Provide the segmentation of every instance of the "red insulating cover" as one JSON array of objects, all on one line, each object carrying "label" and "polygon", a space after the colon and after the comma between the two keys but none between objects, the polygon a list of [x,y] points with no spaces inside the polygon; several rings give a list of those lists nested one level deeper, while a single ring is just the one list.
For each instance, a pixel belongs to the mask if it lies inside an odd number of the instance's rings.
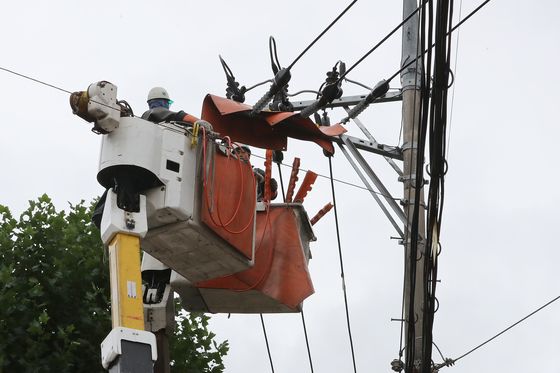
[{"label": "red insulating cover", "polygon": [[201,213],[201,220],[219,236],[228,242],[247,258],[252,260],[252,249],[256,200],[256,187],[252,168],[250,164],[235,157],[226,155],[216,150],[213,163],[208,161],[209,167],[205,175],[206,185],[203,189]]},{"label": "red insulating cover", "polygon": [[198,283],[194,285],[199,288],[216,289],[226,289],[239,292],[251,290],[256,290],[295,310],[304,299],[313,294],[314,290],[304,255],[298,228],[298,222],[296,216],[291,207],[283,206],[271,206],[268,215],[266,211],[257,213],[256,244],[255,265],[251,269],[231,275]]},{"label": "red insulating cover", "polygon": [[239,142],[266,149],[279,150],[285,150],[287,146],[287,138],[289,137],[316,143],[329,153],[334,153],[333,141],[332,137],[346,132],[345,128],[339,124],[328,127],[319,127],[308,118],[301,117],[299,113],[263,111],[255,116],[250,116],[251,106],[209,94],[204,99],[201,117],[212,124],[214,130],[224,136],[228,136],[235,142]]}]

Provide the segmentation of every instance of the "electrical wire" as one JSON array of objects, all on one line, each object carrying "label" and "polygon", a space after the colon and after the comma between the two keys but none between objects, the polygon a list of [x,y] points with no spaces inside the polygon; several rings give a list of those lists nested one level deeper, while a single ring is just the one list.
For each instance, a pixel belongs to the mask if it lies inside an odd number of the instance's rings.
[{"label": "electrical wire", "polygon": [[321,94],[321,92],[313,90],[302,90],[295,93],[286,95],[289,97],[293,97],[296,96],[300,94],[307,93],[312,93],[318,95],[316,96],[320,96]]},{"label": "electrical wire", "polygon": [[344,80],[350,83],[352,83],[368,90],[370,91],[374,88],[372,88],[366,85],[356,81],[352,80],[348,78],[344,78]]},{"label": "electrical wire", "polygon": [[[68,94],[72,94],[73,92],[49,83],[43,81],[15,71],[0,66],[0,70],[4,71],[23,78],[40,84]],[[88,100],[90,101],[117,111],[122,112],[122,109],[118,109],[114,107],[101,102],[96,101],[91,99]]]},{"label": "electrical wire", "polygon": [[556,297],[537,309],[521,319],[511,325],[503,330],[492,337],[481,343],[467,352],[455,359],[452,359],[453,362],[456,362],[472,353],[498,337],[511,329],[529,318],[550,305],[559,299],[560,299],[560,295]]},{"label": "electrical wire", "polygon": [[[449,156],[449,146],[451,138],[451,127],[453,116],[454,101],[455,91],[455,84],[453,84],[452,94],[451,99],[450,116],[449,121],[449,129],[447,141],[447,149],[445,157],[447,160]],[[460,29],[458,29],[457,32],[456,42],[454,66],[453,71],[456,76],[457,68],[458,54],[460,38]],[[464,1],[460,0],[459,9],[459,21],[461,21],[462,13],[462,5]]]},{"label": "electrical wire", "polygon": [[[338,183],[353,187],[373,193],[384,197],[393,199],[393,200],[397,201],[401,200],[399,198],[395,198],[389,195],[386,195],[380,192],[369,189],[366,187],[362,186],[346,181],[340,179],[334,178],[333,180]],[[326,175],[320,174],[317,173],[317,176],[326,179],[330,180],[330,177]],[[283,163],[279,163],[278,165],[284,166],[292,169],[292,165],[287,164]],[[266,159],[263,156],[256,154],[253,153],[252,156],[257,157],[255,158]],[[301,168],[299,169],[304,172],[308,171],[308,170]]]},{"label": "electrical wire", "polygon": [[26,75],[17,72],[0,66],[0,70],[2,70],[15,75],[32,81],[60,91],[66,93],[71,94],[74,93],[67,90],[54,85]]},{"label": "electrical wire", "polygon": [[328,157],[329,161],[329,167],[331,178],[331,185],[332,195],[334,210],[334,214],[336,231],[341,275],[343,293],[346,317],[347,327],[348,332],[352,358],[354,373],[358,372],[357,371],[353,340],[351,330],[349,310],[345,280],[345,276],[343,259],[341,243],[340,238],[340,232],[338,220],[337,206],[335,192],[333,176],[332,163],[332,157]]},{"label": "electrical wire", "polygon": [[[462,20],[449,31],[448,34],[450,34],[453,32],[463,24],[486,5],[486,4],[490,2],[492,0],[486,0],[482,3],[476,8],[466,17]],[[387,80],[387,83],[391,81],[403,71],[407,69],[409,67],[414,63],[414,60],[401,67],[397,72],[390,76]],[[430,49],[434,47],[434,45],[431,45],[431,46],[422,52],[416,59],[420,58]]]},{"label": "electrical wire", "polygon": [[[307,331],[304,313],[303,308],[301,310],[301,316],[304,334],[305,340],[308,356],[310,367],[311,373],[314,373],[313,363],[312,360],[310,346]],[[282,172],[281,167],[279,162],[274,162],[277,163],[280,181],[281,190],[284,203],[286,202],[286,197],[283,182]]]},{"label": "electrical wire", "polygon": [[263,315],[261,312],[260,316],[264,337],[269,360],[272,373],[274,373],[274,367],[271,352],[268,339],[265,325]]},{"label": "electrical wire", "polygon": [[[384,37],[373,47],[357,61],[338,78],[338,81],[341,81],[356,67],[387,40],[417,13],[421,9],[423,5],[421,5],[408,16]],[[425,0],[424,4],[429,1]]]},{"label": "electrical wire", "polygon": [[308,358],[310,366],[311,373],[314,373],[313,363],[311,353],[309,342],[306,325],[304,313],[303,309],[302,308],[301,313],[302,323],[303,327],[306,344],[308,354]]},{"label": "electrical wire", "polygon": [[337,16],[315,39],[299,54],[296,58],[287,68],[287,70],[290,70],[306,52],[325,34],[343,15],[357,2],[357,0],[353,0],[344,10],[344,11]]},{"label": "electrical wire", "polygon": [[263,81],[252,86],[246,89],[245,92],[247,92],[259,86],[263,85],[267,83],[272,83],[273,81],[273,79],[268,79],[264,81]]}]

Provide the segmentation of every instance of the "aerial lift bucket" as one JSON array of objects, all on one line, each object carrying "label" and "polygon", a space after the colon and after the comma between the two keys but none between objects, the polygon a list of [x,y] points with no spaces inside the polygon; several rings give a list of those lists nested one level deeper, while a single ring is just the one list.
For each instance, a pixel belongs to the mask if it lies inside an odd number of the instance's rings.
[{"label": "aerial lift bucket", "polygon": [[172,275],[171,282],[173,288],[180,295],[183,307],[189,311],[219,313],[280,313],[299,312],[303,301],[314,292],[308,268],[308,262],[311,256],[308,242],[316,240],[311,227],[306,211],[300,203],[271,204],[266,210],[257,212],[256,243],[255,264],[251,269],[231,275],[207,281],[194,282],[176,274]]},{"label": "aerial lift bucket", "polygon": [[[98,181],[107,188],[114,187],[114,180],[134,186],[140,194],[146,194],[148,232],[141,242],[143,250],[191,281],[201,281],[226,275],[245,270],[252,266],[254,249],[255,190],[251,166],[230,157],[218,150],[218,145],[207,136],[197,144],[197,137],[182,127],[171,124],[155,124],[135,117],[122,117],[118,129],[103,136],[100,166]],[[206,199],[208,195],[220,198],[210,208],[219,208],[220,217],[226,220],[234,220],[225,227],[230,230],[240,230],[238,221],[242,221],[248,226],[243,232],[232,237],[228,237],[217,229],[212,229],[205,223]],[[228,198],[231,193],[236,198]]]}]

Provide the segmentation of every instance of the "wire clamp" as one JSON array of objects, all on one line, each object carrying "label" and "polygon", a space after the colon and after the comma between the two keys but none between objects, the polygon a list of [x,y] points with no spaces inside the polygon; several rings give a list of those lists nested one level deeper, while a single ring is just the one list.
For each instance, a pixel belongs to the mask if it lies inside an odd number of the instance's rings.
[{"label": "wire clamp", "polygon": [[391,369],[396,372],[401,372],[403,371],[405,366],[403,361],[399,359],[394,359],[391,363]]}]

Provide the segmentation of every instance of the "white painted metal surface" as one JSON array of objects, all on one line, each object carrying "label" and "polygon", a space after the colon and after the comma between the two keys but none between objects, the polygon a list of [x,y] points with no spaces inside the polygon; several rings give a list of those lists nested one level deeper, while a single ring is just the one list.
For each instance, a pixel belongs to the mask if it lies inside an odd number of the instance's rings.
[{"label": "white painted metal surface", "polygon": [[140,197],[140,212],[127,212],[118,208],[117,203],[117,196],[112,190],[108,190],[106,199],[100,228],[102,241],[105,245],[109,245],[114,236],[118,233],[126,233],[134,236],[143,237],[145,236],[148,230],[145,208],[146,204],[146,197],[142,195]]},{"label": "white painted metal surface", "polygon": [[[249,268],[253,262],[245,257],[201,222],[200,214],[202,191],[201,171],[202,167],[202,144],[192,147],[190,134],[184,127],[168,123],[156,124],[139,118],[122,117],[119,128],[103,137],[98,178],[99,182],[108,188],[116,177],[128,177],[141,194],[146,196],[146,214],[148,231],[141,243],[142,249],[158,260],[192,281],[201,281],[238,272]],[[214,155],[214,141],[207,140],[207,165],[211,165]]]},{"label": "white painted metal surface", "polygon": [[105,369],[108,369],[111,364],[116,358],[122,354],[122,341],[124,340],[136,343],[146,344],[151,347],[151,357],[154,362],[157,360],[157,356],[156,339],[154,334],[150,332],[122,327],[116,327],[118,328],[113,328],[101,344],[101,358],[102,364]]}]

